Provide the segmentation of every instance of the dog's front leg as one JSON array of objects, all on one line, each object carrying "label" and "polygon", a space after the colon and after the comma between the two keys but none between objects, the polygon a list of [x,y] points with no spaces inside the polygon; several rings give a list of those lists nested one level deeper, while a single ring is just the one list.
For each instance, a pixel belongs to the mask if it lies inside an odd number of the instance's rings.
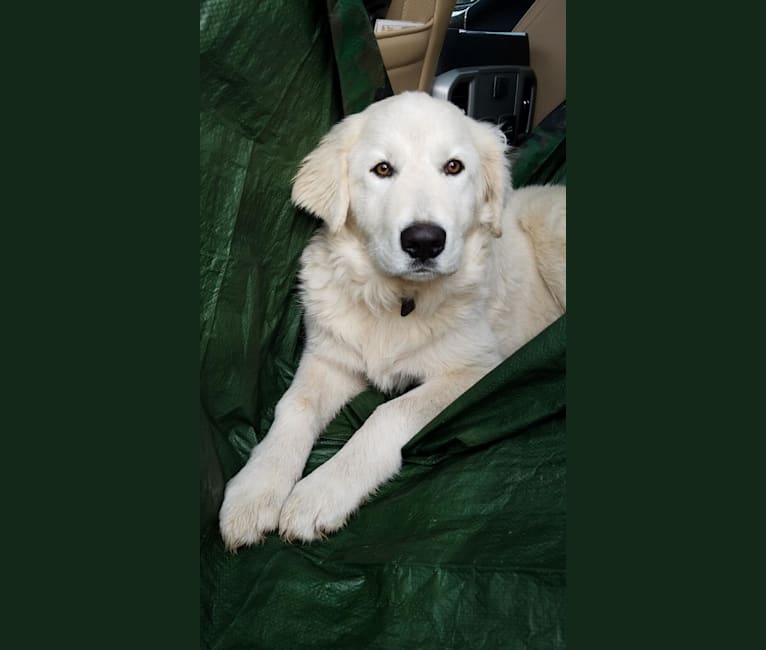
[{"label": "dog's front leg", "polygon": [[411,438],[449,404],[484,375],[489,369],[471,369],[429,380],[405,394],[378,407],[365,423],[338,453],[296,485],[285,503],[280,516],[279,527],[281,536],[287,540],[311,541],[341,528],[353,512],[381,485],[393,477],[401,468],[401,449]]},{"label": "dog's front leg", "polygon": [[219,517],[221,533],[226,547],[232,549],[261,541],[266,533],[277,528],[282,506],[301,474],[317,436],[346,402],[365,388],[365,383],[361,377],[347,372],[336,365],[306,352],[301,360],[293,382],[276,406],[274,423],[263,441],[254,448],[247,463],[227,485]]}]

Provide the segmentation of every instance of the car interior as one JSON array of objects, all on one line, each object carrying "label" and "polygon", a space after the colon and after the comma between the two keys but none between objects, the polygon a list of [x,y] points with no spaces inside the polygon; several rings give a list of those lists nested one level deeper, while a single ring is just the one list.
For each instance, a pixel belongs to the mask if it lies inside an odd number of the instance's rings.
[{"label": "car interior", "polygon": [[502,126],[511,144],[519,144],[528,133],[566,99],[566,0],[426,0],[415,2],[404,0],[366,3],[372,21],[387,25],[386,29],[375,29],[375,36],[392,90],[395,94],[409,90],[421,90],[459,105],[469,115],[478,119],[494,121]]}]

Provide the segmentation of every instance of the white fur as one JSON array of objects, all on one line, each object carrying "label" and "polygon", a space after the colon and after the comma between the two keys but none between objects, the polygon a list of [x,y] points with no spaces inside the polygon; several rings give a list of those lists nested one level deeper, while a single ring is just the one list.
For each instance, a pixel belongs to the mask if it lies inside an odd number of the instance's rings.
[{"label": "white fur", "polygon": [[[495,127],[472,120],[453,105],[421,93],[404,93],[377,103],[337,124],[304,160],[293,185],[293,201],[325,221],[303,253],[300,276],[307,334],[306,347],[293,383],[278,404],[273,425],[244,468],[228,484],[220,517],[222,537],[229,548],[260,542],[266,533],[278,528],[284,539],[312,541],[338,529],[375,489],[395,475],[401,466],[401,448],[429,421],[479,379],[565,311],[566,197],[565,187],[532,187],[511,191],[504,136]],[[420,385],[379,407],[334,457],[301,480],[302,471],[316,438],[344,404],[371,383],[384,391],[400,390],[414,381]],[[447,233],[444,251],[425,270],[401,249],[400,232],[417,221],[440,225]],[[397,171],[383,179],[370,170],[385,160]],[[443,165],[452,158],[465,164],[461,174],[446,175]],[[400,312],[403,298],[415,300],[415,310],[404,318]]]}]

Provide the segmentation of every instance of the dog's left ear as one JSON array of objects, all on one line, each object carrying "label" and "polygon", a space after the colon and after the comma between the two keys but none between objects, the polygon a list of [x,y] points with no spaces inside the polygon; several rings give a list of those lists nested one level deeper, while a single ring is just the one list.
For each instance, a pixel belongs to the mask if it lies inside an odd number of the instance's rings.
[{"label": "dog's left ear", "polygon": [[293,182],[291,198],[294,204],[309,211],[326,223],[331,232],[337,233],[345,223],[349,207],[348,152],[359,131],[361,120],[359,114],[354,114],[337,123],[322,139],[316,148],[303,159]]},{"label": "dog's left ear", "polygon": [[493,236],[498,237],[502,236],[502,219],[505,205],[511,190],[510,166],[507,154],[508,150],[507,140],[501,129],[493,124],[473,120],[473,136],[481,156],[482,192],[482,197],[483,202],[479,222],[487,226]]}]

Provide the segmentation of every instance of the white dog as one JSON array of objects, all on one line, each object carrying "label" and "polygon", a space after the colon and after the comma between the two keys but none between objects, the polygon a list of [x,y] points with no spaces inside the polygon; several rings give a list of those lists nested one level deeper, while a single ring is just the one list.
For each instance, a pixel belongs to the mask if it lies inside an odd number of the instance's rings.
[{"label": "white dog", "polygon": [[[401,448],[446,406],[565,311],[566,188],[549,186],[511,190],[505,139],[497,127],[470,119],[456,106],[423,93],[406,93],[378,102],[337,124],[303,161],[293,185],[292,201],[325,221],[305,250],[300,274],[307,340],[293,383],[276,406],[274,423],[243,469],[228,483],[219,521],[224,542],[231,549],[261,541],[266,533],[278,529],[285,540],[313,541],[341,528],[366,498],[401,468]],[[303,469],[317,436],[347,402],[366,388],[368,381],[383,391],[398,391],[414,383],[418,386],[380,406],[337,454],[302,480]]]}]

